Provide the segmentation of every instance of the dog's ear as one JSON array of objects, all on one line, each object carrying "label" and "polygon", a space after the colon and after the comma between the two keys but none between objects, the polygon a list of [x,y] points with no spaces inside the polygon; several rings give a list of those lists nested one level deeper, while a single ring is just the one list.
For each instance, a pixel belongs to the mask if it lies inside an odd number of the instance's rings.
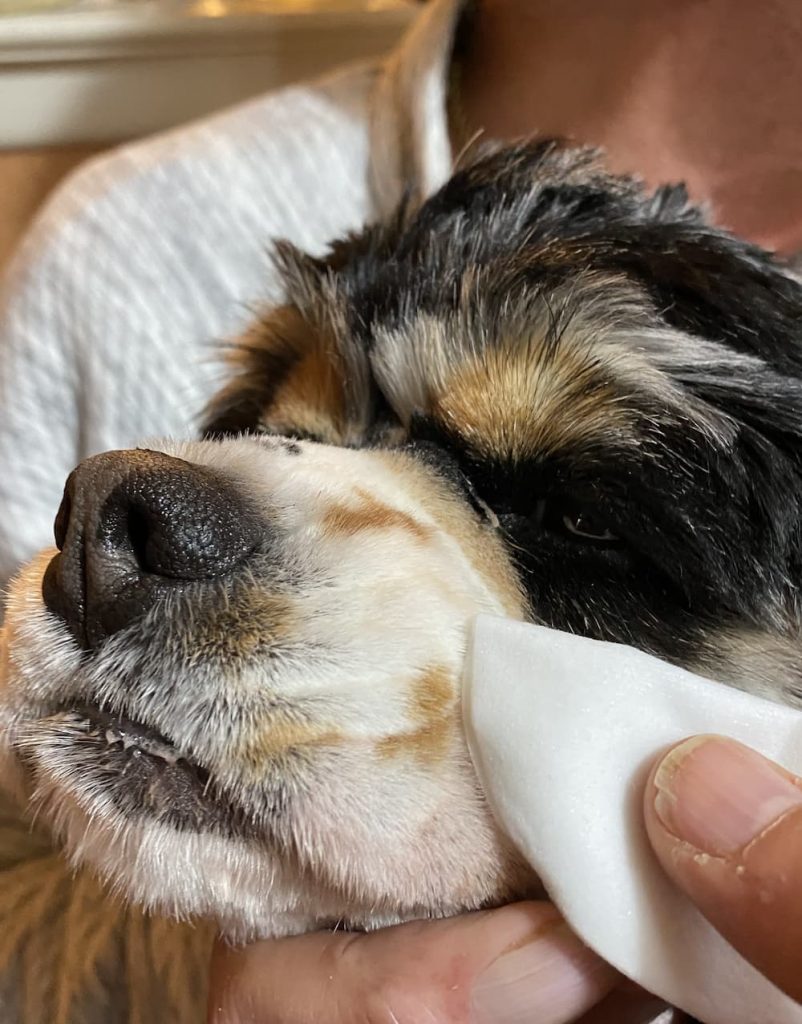
[{"label": "dog's ear", "polygon": [[739,352],[757,356],[780,373],[802,376],[802,286],[779,261],[758,247],[705,224],[660,219],[639,224],[612,226],[598,239],[599,253],[596,258],[625,271],[645,285],[663,319],[690,334],[717,341]]},{"label": "dog's ear", "polygon": [[[652,222],[612,227],[598,245],[605,268],[614,267],[641,283],[664,322],[699,340],[695,357],[683,365],[683,354],[693,355],[693,346],[685,346],[672,362],[671,375],[697,396],[770,441],[796,464],[802,463],[802,284],[768,252],[704,223],[666,218],[661,214]],[[703,357],[708,347],[725,356]]]},{"label": "dog's ear", "polygon": [[622,271],[644,284],[658,312],[672,326],[759,357],[779,371],[802,376],[802,287],[771,254],[707,223],[703,209],[690,201],[684,186],[665,186],[651,192],[637,179],[609,174],[599,151],[585,147],[571,147],[558,140],[545,140],[479,152],[416,212],[410,227],[425,260],[428,236],[435,232],[450,239],[454,264],[459,261],[478,264],[515,254],[527,263],[527,280],[545,287],[577,270]]},{"label": "dog's ear", "polygon": [[473,243],[479,261],[514,246],[522,255],[529,284],[547,289],[579,271],[624,274],[643,288],[658,316],[671,327],[746,357],[731,360],[726,378],[699,363],[684,368],[685,384],[699,396],[730,411],[739,421],[771,435],[796,454],[802,447],[802,284],[770,253],[707,223],[703,210],[690,201],[684,186],[664,186],[651,193],[636,179],[609,175],[598,151],[567,146],[558,140],[548,140],[482,153],[421,208],[415,223],[433,229],[450,220],[454,234],[460,221],[481,225],[482,241]]},{"label": "dog's ear", "polygon": [[802,380],[793,375],[776,370],[759,358],[747,356],[706,365],[701,360],[683,365],[677,361],[671,368],[671,376],[696,397],[723,412],[743,428],[747,428],[766,439],[787,458],[802,467]]}]

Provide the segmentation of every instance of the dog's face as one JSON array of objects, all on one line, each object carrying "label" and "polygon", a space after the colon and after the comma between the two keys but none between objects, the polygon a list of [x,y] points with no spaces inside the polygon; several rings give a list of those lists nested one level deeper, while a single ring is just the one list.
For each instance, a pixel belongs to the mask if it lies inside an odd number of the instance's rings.
[{"label": "dog's face", "polygon": [[334,247],[323,261],[281,250],[288,303],[255,326],[235,354],[239,369],[210,412],[206,440],[105,455],[84,463],[70,479],[56,529],[60,553],[47,552],[20,575],[9,602],[5,706],[10,753],[22,782],[77,858],[88,860],[135,898],[180,913],[213,913],[234,933],[281,933],[340,919],[368,925],[480,906],[530,892],[535,882],[493,825],[471,769],[461,728],[460,680],[468,627],[479,611],[528,619],[573,632],[628,643],[726,682],[787,702],[799,699],[800,470],[802,289],[762,253],[709,228],[677,189],[646,196],[633,182],[606,176],[589,153],[541,143],[482,157],[416,210]]}]

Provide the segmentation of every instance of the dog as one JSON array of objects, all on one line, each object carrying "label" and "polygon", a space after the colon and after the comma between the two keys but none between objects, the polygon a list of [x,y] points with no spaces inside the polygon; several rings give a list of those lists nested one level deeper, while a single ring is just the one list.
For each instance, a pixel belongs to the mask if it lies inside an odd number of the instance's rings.
[{"label": "dog", "polygon": [[[27,804],[79,872],[74,881],[54,853],[37,913],[4,910],[6,987],[20,1020],[127,1020],[119,1005],[154,1020],[199,1020],[209,928],[172,925],[166,919],[210,921],[233,941],[342,925],[363,929],[501,904],[539,892],[534,873],[496,827],[474,776],[461,726],[460,685],[467,631],[477,612],[506,616],[636,647],[722,682],[789,704],[802,704],[799,585],[802,581],[802,285],[767,253],[710,225],[680,186],[648,190],[634,179],[608,174],[599,153],[551,140],[480,152],[429,199],[408,198],[395,218],[335,243],[323,258],[278,245],[286,302],[261,316],[232,351],[230,379],[208,411],[201,441],[163,441],[87,459],[69,477],[55,527],[57,545],[22,570],[8,599],[3,690],[4,776],[16,802]],[[59,914],[70,943],[93,940],[93,976],[55,984],[37,1018],[20,994],[47,916]],[[132,905],[163,915],[149,922]]]}]

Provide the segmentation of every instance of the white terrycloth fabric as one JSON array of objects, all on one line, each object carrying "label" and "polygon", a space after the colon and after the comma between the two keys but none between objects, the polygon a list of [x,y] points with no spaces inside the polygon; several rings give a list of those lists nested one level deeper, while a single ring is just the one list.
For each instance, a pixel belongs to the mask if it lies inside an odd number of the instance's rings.
[{"label": "white terrycloth fabric", "polygon": [[735,952],[666,878],[648,844],[642,822],[643,788],[650,766],[667,745],[698,733],[724,733],[748,744],[797,773],[802,773],[802,713],[691,674],[630,648],[577,637],[540,627],[482,616],[476,623],[465,679],[465,715],[472,755],[496,816],[537,872],[570,924],[590,947],[640,985],[709,1024],[800,1024],[802,1007],[786,997]]}]

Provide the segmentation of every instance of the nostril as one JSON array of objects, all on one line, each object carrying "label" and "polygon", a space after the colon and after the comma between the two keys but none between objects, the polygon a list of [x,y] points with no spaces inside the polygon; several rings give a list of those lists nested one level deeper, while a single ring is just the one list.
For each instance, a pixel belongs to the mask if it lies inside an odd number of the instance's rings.
[{"label": "nostril", "polygon": [[69,492],[66,488],[54,522],[54,537],[56,545],[59,550],[63,550],[65,544],[71,516],[72,512],[72,500]]},{"label": "nostril", "polygon": [[219,579],[235,571],[263,545],[263,522],[260,514],[235,484],[211,469],[158,453],[139,450],[98,455],[82,463],[69,477],[53,531],[61,553],[52,559],[41,588],[46,606],[64,620],[82,645],[91,649],[142,615],[157,598],[185,584]]},{"label": "nostril", "polygon": [[128,510],[126,522],[126,531],[129,543],[135,559],[140,569],[146,572],[155,571],[149,563],[148,552],[148,543],[151,531],[146,514],[140,507],[133,505]]}]

